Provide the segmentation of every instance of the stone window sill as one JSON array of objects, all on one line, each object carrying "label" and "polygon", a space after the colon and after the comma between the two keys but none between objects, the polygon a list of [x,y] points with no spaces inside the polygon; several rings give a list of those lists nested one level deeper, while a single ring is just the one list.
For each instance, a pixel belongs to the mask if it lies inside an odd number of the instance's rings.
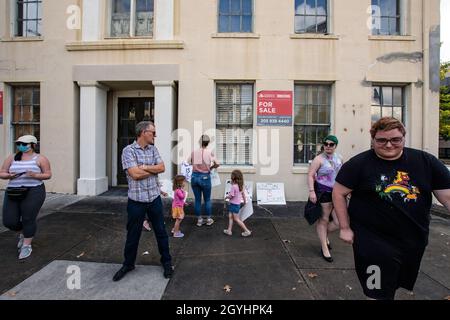
[{"label": "stone window sill", "polygon": [[368,39],[374,41],[416,41],[416,37],[412,36],[400,35],[390,35],[392,36],[386,35],[369,35]]},{"label": "stone window sill", "polygon": [[339,36],[332,34],[324,34],[306,33],[300,33],[296,34],[291,34],[290,37],[292,39],[308,39],[327,40],[339,40],[340,38]]},{"label": "stone window sill", "polygon": [[37,42],[44,41],[44,38],[42,37],[15,37],[11,38],[4,38],[0,39],[1,42]]},{"label": "stone window sill", "polygon": [[142,39],[105,39],[107,40],[95,41],[82,41],[72,42],[66,43],[66,51],[84,51],[107,50],[127,50],[150,49],[184,49],[184,42],[179,40],[164,40]]},{"label": "stone window sill", "polygon": [[309,166],[305,164],[306,165],[302,165],[294,166],[292,169],[292,173],[295,174],[307,174],[309,170]]},{"label": "stone window sill", "polygon": [[230,166],[222,165],[217,169],[218,171],[218,173],[230,173],[234,170],[239,170],[244,174],[256,174],[256,168],[251,166]]},{"label": "stone window sill", "polygon": [[240,38],[259,39],[260,37],[260,35],[255,33],[214,33],[210,36],[213,38]]}]

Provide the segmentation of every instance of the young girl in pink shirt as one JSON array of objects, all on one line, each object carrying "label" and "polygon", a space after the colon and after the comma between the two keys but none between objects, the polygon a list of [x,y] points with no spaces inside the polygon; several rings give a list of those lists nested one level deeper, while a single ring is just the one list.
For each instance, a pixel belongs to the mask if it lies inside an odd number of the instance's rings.
[{"label": "young girl in pink shirt", "polygon": [[244,237],[247,237],[251,235],[251,231],[248,229],[244,223],[239,217],[240,206],[242,201],[245,205],[246,199],[244,193],[244,181],[242,172],[239,170],[234,170],[231,174],[231,181],[232,185],[230,191],[227,195],[226,199],[229,199],[228,212],[229,210],[229,222],[228,229],[224,229],[224,233],[231,236],[232,234],[233,220],[245,231],[240,234]]},{"label": "young girl in pink shirt", "polygon": [[173,186],[174,196],[172,204],[172,218],[175,219],[175,224],[173,230],[173,237],[180,238],[184,237],[184,234],[180,230],[180,225],[184,217],[184,208],[186,197],[186,192],[184,191],[185,183],[185,177],[182,175],[176,175],[173,181]]}]

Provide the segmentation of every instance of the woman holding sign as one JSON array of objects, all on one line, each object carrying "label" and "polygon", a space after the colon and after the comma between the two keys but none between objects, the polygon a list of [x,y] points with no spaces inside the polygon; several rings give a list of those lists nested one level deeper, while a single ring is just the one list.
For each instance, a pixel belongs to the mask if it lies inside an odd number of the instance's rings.
[{"label": "woman holding sign", "polygon": [[[315,157],[310,166],[308,174],[309,196],[309,200],[313,203],[320,202],[322,209],[322,215],[316,224],[316,228],[321,244],[321,256],[328,262],[333,262],[330,252],[331,247],[328,240],[328,233],[337,230],[339,227],[337,218],[333,209],[332,196],[332,192],[337,174],[343,163],[342,157],[335,152],[338,144],[338,138],[331,134],[323,139],[324,151]],[[330,214],[333,218],[330,223]]]},{"label": "woman holding sign", "polygon": [[[211,217],[212,213],[211,194],[211,170],[220,167],[213,153],[209,150],[207,148],[210,142],[210,138],[206,135],[202,135],[199,140],[200,148],[192,152],[188,161],[193,167],[193,171],[191,181],[191,185],[195,198],[195,204],[194,209],[197,219],[197,226],[201,226],[206,223],[209,226],[215,222]],[[206,219],[203,219],[201,213],[201,204],[202,194],[205,204]]]}]

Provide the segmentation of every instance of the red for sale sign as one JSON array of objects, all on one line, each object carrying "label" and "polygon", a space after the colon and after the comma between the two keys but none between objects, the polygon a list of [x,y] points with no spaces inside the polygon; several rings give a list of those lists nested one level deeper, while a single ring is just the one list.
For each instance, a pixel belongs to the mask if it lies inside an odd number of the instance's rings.
[{"label": "red for sale sign", "polygon": [[293,96],[292,91],[261,91],[257,93],[257,126],[292,126],[293,101],[292,96]]},{"label": "red for sale sign", "polygon": [[3,124],[3,93],[4,92],[0,91],[0,124]]}]

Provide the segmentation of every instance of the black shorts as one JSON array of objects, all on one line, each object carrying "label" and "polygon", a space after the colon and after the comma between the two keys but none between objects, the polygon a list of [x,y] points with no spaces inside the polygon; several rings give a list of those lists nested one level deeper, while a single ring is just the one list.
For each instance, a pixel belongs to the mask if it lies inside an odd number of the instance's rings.
[{"label": "black shorts", "polygon": [[[353,246],[356,272],[365,295],[374,299],[390,300],[394,299],[396,290],[401,287],[411,291],[413,290],[419,271],[421,261],[426,247],[410,248],[408,249],[402,248],[364,229],[354,230],[355,236]],[[378,283],[376,279],[376,272],[380,275]]]},{"label": "black shorts", "polygon": [[320,199],[318,199],[319,203],[331,203],[332,201],[332,192],[323,192],[320,197]]}]

